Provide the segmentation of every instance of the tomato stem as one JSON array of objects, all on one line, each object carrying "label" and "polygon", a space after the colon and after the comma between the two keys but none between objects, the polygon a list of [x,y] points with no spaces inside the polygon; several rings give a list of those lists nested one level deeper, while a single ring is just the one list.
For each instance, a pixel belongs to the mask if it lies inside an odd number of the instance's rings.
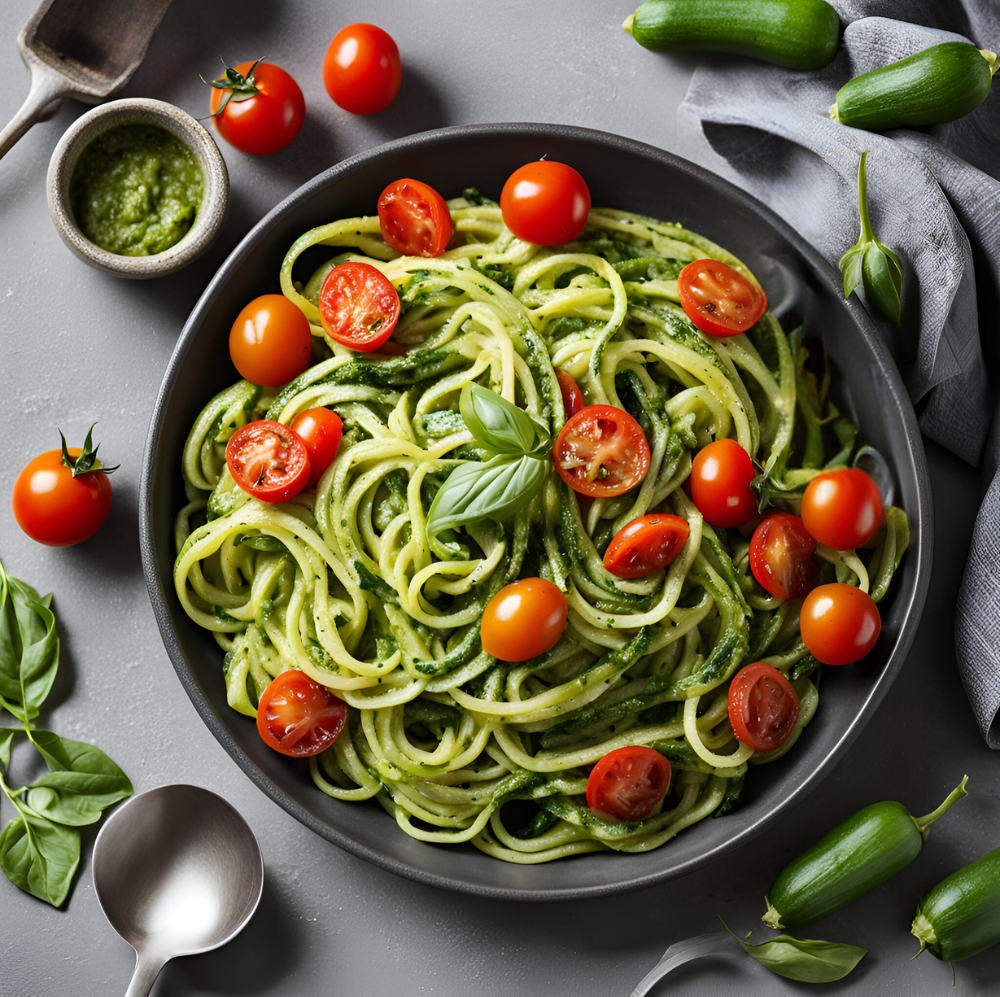
[{"label": "tomato stem", "polygon": [[215,117],[221,114],[231,101],[239,102],[247,100],[259,94],[259,90],[255,84],[254,73],[260,62],[265,61],[263,57],[256,60],[245,75],[227,64],[224,58],[220,57],[225,68],[225,78],[209,81],[200,76],[203,82],[215,89],[227,91],[218,108],[209,117]]},{"label": "tomato stem", "polygon": [[70,456],[66,439],[62,431],[58,430],[61,438],[62,450],[62,464],[71,469],[72,477],[76,478],[89,473],[99,473],[110,474],[121,466],[106,467],[102,465],[97,455],[100,444],[95,447],[92,443],[92,432],[97,423],[95,421],[89,429],[80,454],[75,459]]}]

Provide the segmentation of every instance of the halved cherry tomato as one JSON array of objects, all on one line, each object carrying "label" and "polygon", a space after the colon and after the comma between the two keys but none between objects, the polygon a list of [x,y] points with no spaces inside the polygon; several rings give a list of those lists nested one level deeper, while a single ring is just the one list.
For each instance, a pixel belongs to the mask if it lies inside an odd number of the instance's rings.
[{"label": "halved cherry tomato", "polygon": [[436,257],[445,251],[453,232],[453,221],[445,199],[433,188],[415,179],[401,179],[387,186],[379,197],[377,209],[382,237],[392,249],[409,256]]},{"label": "halved cherry tomato", "polygon": [[342,732],[346,723],[348,705],[329,690],[298,670],[287,670],[274,678],[261,696],[257,711],[257,726],[260,736],[269,747],[283,754],[294,757],[307,757],[322,752],[335,742]]},{"label": "halved cherry tomato", "polygon": [[291,421],[291,428],[302,440],[308,453],[310,472],[307,487],[315,487],[336,456],[342,438],[343,424],[339,416],[328,408],[313,408],[300,413]]},{"label": "halved cherry tomato", "polygon": [[750,541],[749,556],[751,571],[758,583],[775,598],[790,599],[803,597],[816,583],[816,566],[813,557],[817,544],[805,529],[802,518],[784,512],[776,512],[764,519],[756,528]]},{"label": "halved cherry tomato", "polygon": [[566,418],[570,418],[585,407],[586,403],[582,392],[575,380],[567,373],[561,370],[557,370],[556,375],[561,391]]},{"label": "halved cherry tomato", "polygon": [[380,111],[389,105],[398,93],[402,76],[399,50],[391,36],[380,27],[364,22],[347,25],[335,35],[328,48],[323,63],[323,81],[328,94],[340,107],[356,115],[369,115]]},{"label": "halved cherry tomato", "polygon": [[318,307],[322,326],[329,337],[355,351],[370,352],[378,349],[388,340],[397,323],[400,312],[400,299],[392,283],[372,265],[357,261],[348,261],[332,269],[323,281],[318,299]]},{"label": "halved cherry tomato", "polygon": [[595,765],[588,778],[586,793],[588,807],[622,821],[639,821],[656,813],[669,787],[671,772],[669,761],[657,751],[645,746],[626,746],[608,752]]},{"label": "halved cherry tomato", "polygon": [[255,155],[269,154],[285,148],[299,133],[305,117],[305,104],[302,92],[294,78],[279,66],[266,62],[246,62],[233,67],[238,76],[236,81],[226,78],[214,82],[234,83],[232,87],[212,89],[211,110],[218,130],[226,140],[244,152]]},{"label": "halved cherry tomato", "polygon": [[732,679],[729,689],[729,720],[736,738],[758,751],[771,751],[780,746],[793,733],[800,711],[800,703],[796,693],[786,676],[765,661],[744,666]]},{"label": "halved cherry tomato", "polygon": [[674,561],[682,549],[690,533],[689,525],[683,518],[670,514],[649,514],[634,520],[617,533],[609,545],[603,559],[605,569],[619,578],[636,578],[645,576],[666,567]]},{"label": "halved cherry tomato", "polygon": [[[92,461],[97,449],[89,449],[91,437],[88,433],[86,448],[55,449],[44,452],[30,461],[19,474],[13,488],[12,505],[15,518],[24,533],[37,542],[50,546],[70,546],[80,543],[94,535],[107,518],[112,499],[112,489],[108,474],[116,468],[101,469],[100,461]],[[78,460],[85,449],[87,454],[83,461]]]},{"label": "halved cherry tomato", "polygon": [[550,650],[559,640],[566,626],[568,609],[565,595],[552,583],[542,578],[525,578],[508,585],[499,590],[486,606],[481,622],[482,647],[487,653],[500,660],[512,662],[526,661]]},{"label": "halved cherry tomato", "polygon": [[850,664],[866,656],[873,648],[880,634],[881,620],[877,606],[869,595],[854,586],[842,583],[830,583],[815,588],[805,597],[800,614],[800,630],[803,641],[810,653],[823,664],[834,665]]},{"label": "halved cherry tomato", "polygon": [[526,164],[512,173],[502,189],[500,202],[503,220],[508,229],[520,239],[539,245],[548,246],[573,241],[582,233],[589,215],[591,203],[588,185],[579,172],[568,165],[556,161],[540,160]]},{"label": "halved cherry tomato", "polygon": [[281,294],[266,294],[255,299],[243,308],[233,324],[229,339],[230,354],[235,367],[243,378],[255,384],[274,387],[284,385],[306,370],[310,364],[312,338],[308,320],[299,308]]},{"label": "halved cherry tomato", "polygon": [[288,501],[306,487],[310,473],[309,457],[306,446],[300,437],[287,426],[272,420],[262,420],[249,423],[236,431],[227,443],[226,456],[228,469],[237,485],[258,500],[273,504]]},{"label": "halved cherry tomato", "polygon": [[755,476],[753,463],[747,451],[735,441],[725,438],[707,445],[694,457],[690,478],[692,499],[706,521],[714,527],[735,528],[744,525],[758,513],[758,503],[750,486]]},{"label": "halved cherry tomato", "polygon": [[802,519],[808,532],[820,543],[837,550],[849,550],[864,545],[875,535],[882,523],[884,514],[882,498],[877,485],[867,473],[857,468],[846,468],[821,473],[810,482],[804,491],[801,508]]},{"label": "halved cherry tomato", "polygon": [[726,264],[712,259],[702,259],[689,264],[683,268],[678,276],[678,296],[685,313],[699,329],[709,335],[720,337],[733,336],[747,331],[763,316],[768,306],[763,289]]},{"label": "halved cherry tomato", "polygon": [[649,469],[650,450],[641,426],[629,413],[609,405],[591,405],[585,407],[566,422],[553,447],[553,459],[557,473],[574,491],[590,497],[613,497],[622,494],[641,482]]}]

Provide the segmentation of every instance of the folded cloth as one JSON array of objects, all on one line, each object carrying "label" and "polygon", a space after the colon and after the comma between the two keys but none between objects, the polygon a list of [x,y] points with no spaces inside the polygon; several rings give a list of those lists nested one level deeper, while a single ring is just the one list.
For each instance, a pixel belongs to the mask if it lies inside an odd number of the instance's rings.
[{"label": "folded cloth", "polygon": [[819,71],[794,71],[733,57],[707,59],[697,69],[679,113],[680,127],[697,127],[730,167],[730,178],[772,207],[821,251],[833,267],[858,237],[856,182],[859,154],[866,149],[870,213],[879,239],[899,253],[904,265],[903,329],[875,320],[899,364],[925,434],[973,465],[983,464],[988,490],[979,514],[957,608],[956,646],[961,674],[980,729],[992,748],[1000,746],[1000,423],[986,365],[1000,363],[1000,155],[1000,94],[991,94],[979,109],[958,121],[925,130],[900,129],[877,134],[839,125],[828,117],[838,89],[850,78],[947,40],[970,40],[983,49],[1000,50],[1000,4],[989,0],[832,0],[845,26],[842,46],[833,63]]}]

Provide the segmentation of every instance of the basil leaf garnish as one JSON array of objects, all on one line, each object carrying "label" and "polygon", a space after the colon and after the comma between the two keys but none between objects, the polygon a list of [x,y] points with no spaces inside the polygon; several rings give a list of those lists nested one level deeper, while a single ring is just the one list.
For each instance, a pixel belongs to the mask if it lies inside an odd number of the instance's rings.
[{"label": "basil leaf garnish", "polygon": [[877,240],[869,219],[865,165],[868,150],[861,153],[858,176],[858,188],[861,234],[857,243],[846,252],[840,260],[845,298],[849,297],[859,284],[863,286],[867,302],[898,326],[901,320],[902,267],[899,257],[890,249]]},{"label": "basil leaf garnish", "polygon": [[524,411],[494,392],[474,383],[470,383],[463,388],[460,398],[460,413],[466,425],[476,440],[484,447],[498,454],[520,455],[548,448],[550,439],[547,433]]},{"label": "basil leaf garnish", "polygon": [[16,728],[0,728],[0,767],[9,768],[10,763],[11,749],[14,736],[21,731]]},{"label": "basil leaf garnish", "polygon": [[40,707],[50,691],[58,670],[59,642],[55,625],[55,617],[50,608],[51,595],[43,597],[31,586],[8,575],[0,563],[0,705],[24,723],[38,716]]},{"label": "basil leaf garnish", "polygon": [[7,793],[20,815],[8,823],[0,836],[0,868],[11,882],[23,890],[57,907],[65,901],[80,858],[80,833],[76,829],[61,826],[35,814]]}]

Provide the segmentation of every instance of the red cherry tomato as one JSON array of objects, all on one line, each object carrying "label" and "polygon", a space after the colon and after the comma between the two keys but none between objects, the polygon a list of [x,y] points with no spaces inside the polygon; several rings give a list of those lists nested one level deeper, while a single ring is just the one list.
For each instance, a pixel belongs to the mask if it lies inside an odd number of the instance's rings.
[{"label": "red cherry tomato", "polygon": [[368,115],[381,111],[391,103],[398,93],[402,77],[400,55],[395,42],[389,34],[377,26],[362,22],[346,26],[335,35],[328,48],[323,63],[323,81],[328,94],[340,107],[355,115]]},{"label": "red cherry tomato", "polygon": [[568,165],[558,162],[541,160],[529,163],[512,173],[503,187],[500,202],[503,220],[508,229],[518,238],[538,245],[549,246],[573,241],[582,233],[589,215],[591,203],[589,188],[580,173]]},{"label": "red cherry tomato", "polygon": [[338,739],[346,723],[348,706],[328,689],[297,670],[288,670],[274,678],[260,698],[257,713],[257,728],[262,739],[271,748],[283,754],[294,757],[307,757],[324,751]]},{"label": "red cherry tomato", "polygon": [[650,450],[641,426],[631,415],[620,409],[606,405],[593,405],[585,407],[566,422],[553,447],[553,459],[556,471],[565,482],[578,493],[594,498],[620,495],[642,482],[649,468]]},{"label": "red cherry tomato", "polygon": [[287,426],[272,420],[261,420],[247,424],[236,431],[227,443],[226,456],[228,469],[237,485],[258,500],[273,504],[288,501],[304,489],[308,483],[310,472],[308,452],[302,439]]},{"label": "red cherry tomato", "polygon": [[394,286],[379,270],[367,263],[351,261],[341,264],[330,271],[322,284],[318,299],[318,307],[322,326],[330,338],[355,351],[370,352],[379,349],[389,338],[397,323],[400,312],[400,301]]},{"label": "red cherry tomato", "polygon": [[453,221],[445,199],[433,188],[415,179],[401,179],[387,186],[379,197],[377,209],[383,239],[391,248],[405,256],[437,257],[445,251],[453,232]]},{"label": "red cherry tomato", "polygon": [[868,594],[853,586],[841,583],[831,583],[814,588],[805,598],[800,614],[800,630],[803,642],[811,654],[823,664],[838,665],[850,664],[866,656],[873,648],[880,634],[881,620],[877,606]]},{"label": "red cherry tomato", "polygon": [[761,318],[767,309],[767,301],[763,289],[726,264],[710,259],[701,259],[685,266],[678,276],[678,296],[685,313],[700,330],[711,336],[726,337],[744,333]]},{"label": "red cherry tomato", "polygon": [[751,572],[759,584],[775,598],[790,599],[803,597],[816,583],[816,566],[813,558],[817,542],[806,532],[802,519],[784,512],[770,514],[757,526],[751,538],[749,553]]},{"label": "red cherry tomato", "polygon": [[788,679],[779,671],[767,663],[759,662],[743,667],[732,680],[729,689],[729,720],[736,738],[758,751],[770,751],[780,746],[793,733],[800,711],[799,699]]},{"label": "red cherry tomato", "polygon": [[[254,63],[246,62],[232,68],[245,79],[245,84],[236,84],[232,90],[212,89],[211,110],[218,130],[225,139],[243,152],[255,155],[269,154],[281,150],[291,143],[300,131],[305,115],[305,104],[302,92],[293,77],[280,67],[271,63],[259,62],[254,69]],[[219,107],[231,91],[235,97],[228,100],[220,114]],[[246,92],[252,94],[246,99],[241,99]]]},{"label": "red cherry tomato", "polygon": [[[94,535],[107,518],[112,498],[112,489],[108,474],[99,470],[73,476],[72,468],[64,464],[62,450],[54,449],[45,452],[31,460],[18,475],[13,488],[12,505],[15,518],[22,530],[35,541],[50,546],[68,546],[80,543]],[[82,452],[81,448],[69,448],[67,452],[74,463]]]},{"label": "red cherry tomato", "polygon": [[310,363],[312,338],[308,321],[300,309],[281,294],[266,294],[255,299],[242,309],[232,327],[229,339],[230,354],[235,367],[243,378],[256,384],[274,387],[284,385],[305,371]]},{"label": "red cherry tomato", "polygon": [[559,640],[566,626],[568,609],[565,596],[552,582],[539,578],[525,578],[503,587],[487,604],[481,622],[482,647],[487,653],[500,660],[512,662],[526,661],[550,650]]},{"label": "red cherry tomato", "polygon": [[671,776],[670,763],[658,752],[646,746],[627,746],[610,751],[601,758],[591,771],[587,784],[586,795],[588,806],[601,813],[623,821],[639,821],[656,812],[668,789]]},{"label": "red cherry tomato", "polygon": [[302,440],[306,448],[309,458],[310,473],[307,487],[315,487],[336,456],[342,438],[343,426],[342,421],[336,413],[326,408],[313,408],[300,413],[291,421],[291,428]]},{"label": "red cherry tomato", "polygon": [[636,578],[645,576],[666,567],[675,560],[687,540],[690,530],[686,521],[672,514],[649,514],[634,520],[617,533],[609,545],[603,559],[605,569],[619,578]]},{"label": "red cherry tomato", "polygon": [[570,418],[585,407],[586,403],[582,392],[575,380],[566,372],[557,369],[556,375],[561,391],[566,418]]},{"label": "red cherry tomato", "polygon": [[817,475],[805,489],[801,505],[802,519],[808,532],[820,543],[837,550],[849,550],[864,545],[875,535],[882,523],[884,514],[882,497],[873,479],[863,470],[852,468],[829,471]]},{"label": "red cherry tomato", "polygon": [[755,474],[752,461],[746,450],[732,439],[719,439],[705,447],[694,457],[690,478],[692,499],[706,521],[714,527],[735,528],[744,525],[758,513],[757,501],[750,486]]}]

